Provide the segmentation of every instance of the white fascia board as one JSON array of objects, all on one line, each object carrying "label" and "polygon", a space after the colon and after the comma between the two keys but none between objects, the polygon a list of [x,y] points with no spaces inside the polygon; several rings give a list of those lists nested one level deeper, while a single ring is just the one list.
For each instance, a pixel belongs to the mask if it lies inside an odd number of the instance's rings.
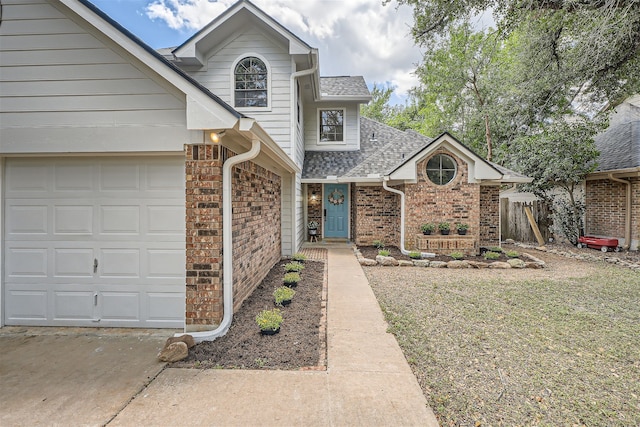
[{"label": "white fascia board", "polygon": [[327,183],[381,183],[383,179],[382,177],[370,178],[343,177],[339,178],[335,177],[321,178],[308,178],[300,180],[304,184],[309,184],[318,183],[322,184]]},{"label": "white fascia board", "polygon": [[[225,123],[232,119],[237,120],[232,114],[170,67],[155,56],[146,50],[137,43],[104,20],[98,15],[84,5],[75,0],[58,0],[63,4],[102,34],[111,40],[127,52],[139,60],[157,74],[189,97],[197,101],[202,105],[210,105],[206,109],[217,112],[216,116],[226,118]],[[222,128],[222,122],[221,125],[208,128]]]},{"label": "white fascia board", "polygon": [[345,101],[363,103],[367,103],[372,100],[372,96],[361,96],[357,95],[353,96],[335,95],[331,95],[321,94],[321,101]]}]

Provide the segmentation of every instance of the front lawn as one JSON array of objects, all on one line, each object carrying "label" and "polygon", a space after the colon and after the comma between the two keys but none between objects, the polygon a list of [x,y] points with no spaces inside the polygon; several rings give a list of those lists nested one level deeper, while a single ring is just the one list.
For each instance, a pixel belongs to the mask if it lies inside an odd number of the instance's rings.
[{"label": "front lawn", "polygon": [[540,425],[635,426],[640,424],[640,272],[601,263],[587,263],[545,254],[549,268],[522,275],[521,271],[463,270],[367,267],[365,271],[388,321],[441,425],[488,426]]}]

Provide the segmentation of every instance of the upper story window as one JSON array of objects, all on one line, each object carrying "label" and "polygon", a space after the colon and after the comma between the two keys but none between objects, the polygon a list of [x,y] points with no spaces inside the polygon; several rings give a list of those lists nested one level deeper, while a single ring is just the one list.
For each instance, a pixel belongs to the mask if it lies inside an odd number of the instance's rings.
[{"label": "upper story window", "polygon": [[457,163],[451,156],[444,154],[435,154],[427,163],[426,170],[427,176],[435,185],[445,185],[452,181],[456,177],[457,171]]},{"label": "upper story window", "polygon": [[344,134],[344,127],[345,109],[321,109],[319,112],[319,142],[324,143],[339,142],[341,143],[345,141]]},{"label": "upper story window", "polygon": [[265,64],[261,59],[252,56],[241,59],[237,64],[234,71],[234,79],[235,97],[234,106],[240,108],[245,108],[268,107],[268,70]]}]

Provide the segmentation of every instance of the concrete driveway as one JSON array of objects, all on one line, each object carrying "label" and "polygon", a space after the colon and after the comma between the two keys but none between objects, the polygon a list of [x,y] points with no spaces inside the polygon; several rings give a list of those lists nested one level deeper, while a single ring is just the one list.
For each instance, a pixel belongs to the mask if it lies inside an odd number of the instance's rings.
[{"label": "concrete driveway", "polygon": [[104,425],[117,415],[139,391],[161,372],[165,365],[157,361],[156,356],[168,337],[173,335],[174,330],[134,330],[112,329],[7,327],[0,329],[0,426],[67,425]]}]

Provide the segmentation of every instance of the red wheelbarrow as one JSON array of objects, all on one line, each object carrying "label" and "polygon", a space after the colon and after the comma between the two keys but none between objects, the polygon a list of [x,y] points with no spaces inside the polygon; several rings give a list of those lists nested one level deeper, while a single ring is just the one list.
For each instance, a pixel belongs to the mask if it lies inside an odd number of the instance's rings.
[{"label": "red wheelbarrow", "polygon": [[620,247],[618,245],[618,239],[608,238],[600,238],[592,236],[581,236],[578,240],[577,247],[580,248],[586,247],[595,249],[599,249],[603,252],[607,252],[608,250],[612,250],[618,252],[620,251]]}]

